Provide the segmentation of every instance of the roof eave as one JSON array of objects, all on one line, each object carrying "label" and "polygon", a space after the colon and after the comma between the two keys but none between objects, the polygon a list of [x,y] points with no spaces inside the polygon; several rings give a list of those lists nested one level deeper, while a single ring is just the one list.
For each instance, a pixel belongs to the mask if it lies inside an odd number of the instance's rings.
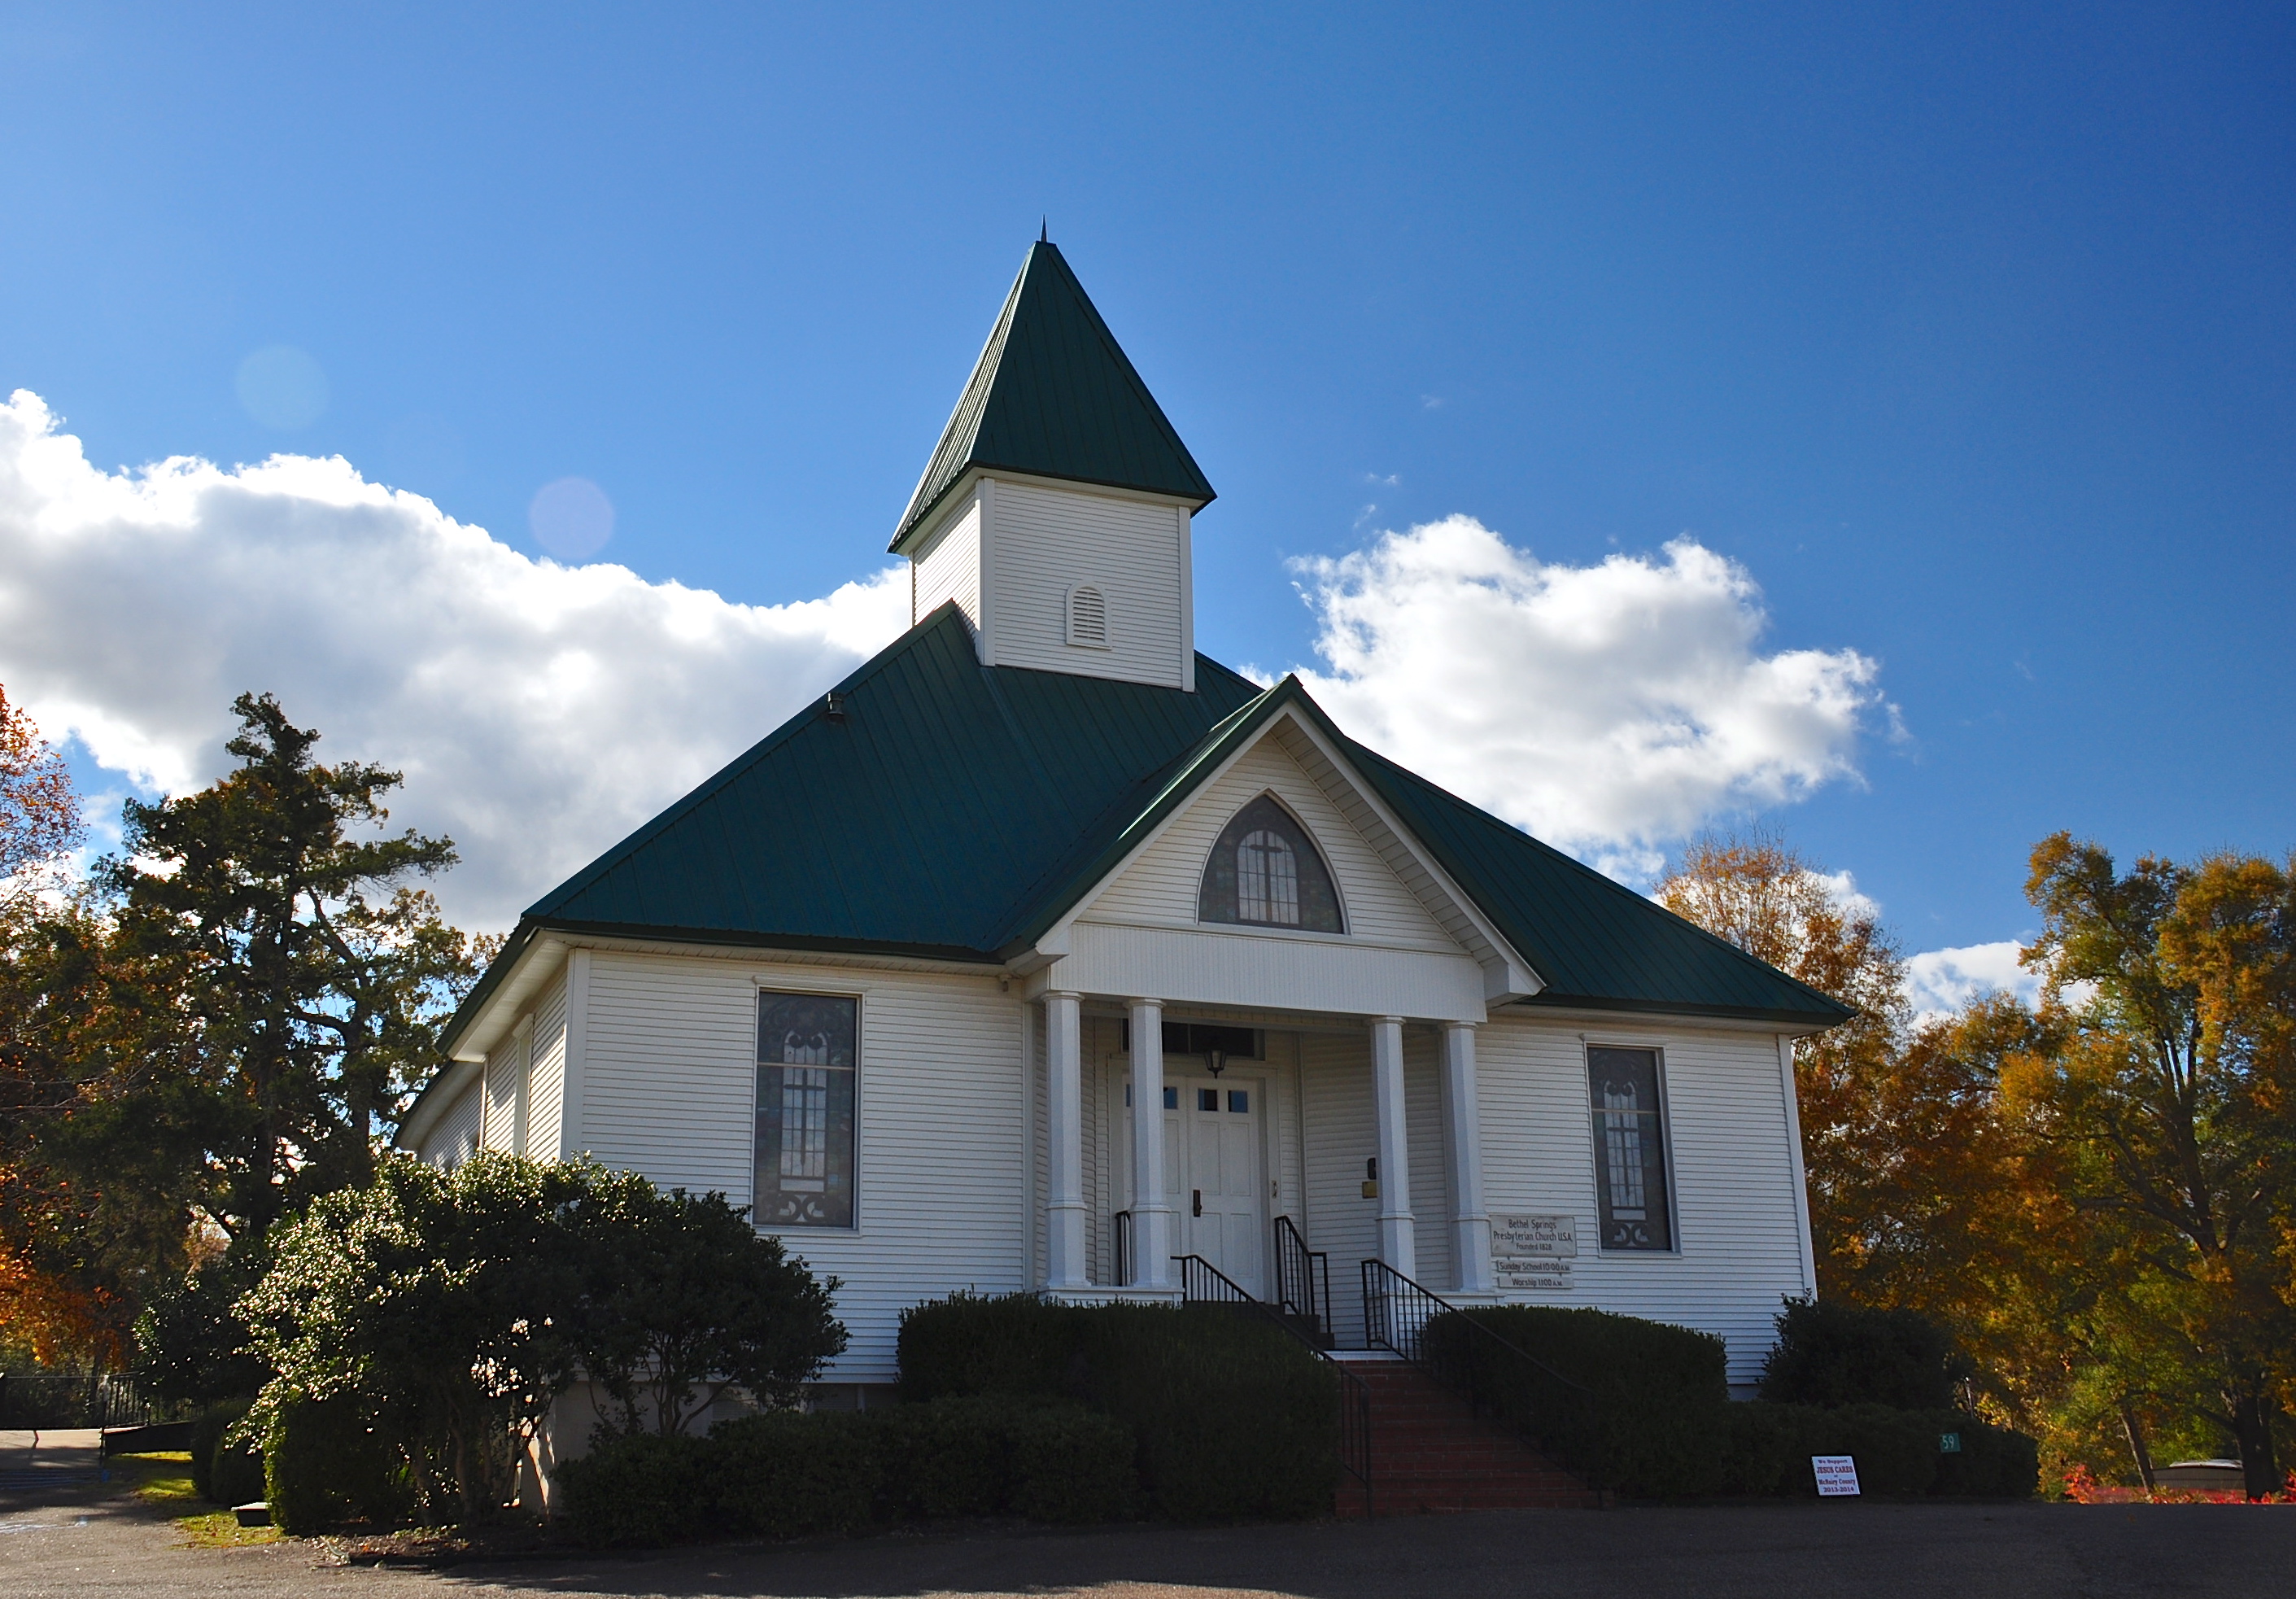
[{"label": "roof eave", "polygon": [[578,936],[708,946],[891,957],[999,967],[1004,963],[999,954],[972,947],[802,934],[753,929],[707,928],[619,922],[588,922],[548,917],[537,924],[553,931]]},{"label": "roof eave", "polygon": [[1524,1009],[1577,1010],[1639,1013],[1768,1023],[1803,1032],[1819,1032],[1849,1020],[1854,1013],[1841,1006],[1824,1013],[1789,1009],[1725,1005],[1708,1003],[1560,993],[1551,989],[1511,1003]]},{"label": "roof eave", "polygon": [[981,478],[994,476],[1054,483],[1070,483],[1152,496],[1172,504],[1187,505],[1193,515],[1218,497],[1214,490],[1200,496],[1177,492],[1169,488],[1070,474],[1046,472],[1041,469],[987,461],[969,460],[946,484],[902,523],[887,552],[905,556],[932,529],[939,510]]}]

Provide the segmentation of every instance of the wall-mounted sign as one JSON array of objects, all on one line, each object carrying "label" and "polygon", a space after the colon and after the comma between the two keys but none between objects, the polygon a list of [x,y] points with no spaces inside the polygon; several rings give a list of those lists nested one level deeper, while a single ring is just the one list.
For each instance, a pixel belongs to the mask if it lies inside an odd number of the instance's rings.
[{"label": "wall-mounted sign", "polygon": [[1524,1258],[1521,1259],[1497,1259],[1494,1260],[1494,1272],[1496,1286],[1503,1290],[1525,1290],[1555,1292],[1569,1292],[1573,1287],[1570,1262]]},{"label": "wall-mounted sign", "polygon": [[1854,1457],[1849,1456],[1816,1456],[1811,1457],[1818,1496],[1854,1496],[1861,1495]]},{"label": "wall-mounted sign", "polygon": [[1572,1286],[1570,1258],[1577,1255],[1575,1216],[1496,1214],[1491,1218],[1493,1268],[1496,1285],[1503,1290],[1569,1292]]},{"label": "wall-mounted sign", "polygon": [[1940,1433],[1939,1449],[1941,1453],[1962,1453],[1962,1438],[1958,1431]]},{"label": "wall-mounted sign", "polygon": [[1551,1259],[1577,1257],[1578,1251],[1575,1215],[1522,1215],[1494,1214],[1491,1218],[1492,1251],[1495,1258],[1539,1257]]}]

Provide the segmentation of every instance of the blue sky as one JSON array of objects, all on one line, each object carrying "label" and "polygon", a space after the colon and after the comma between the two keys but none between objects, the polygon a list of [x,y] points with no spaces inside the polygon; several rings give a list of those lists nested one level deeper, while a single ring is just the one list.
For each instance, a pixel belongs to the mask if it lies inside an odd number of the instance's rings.
[{"label": "blue sky", "polygon": [[[1689,536],[1759,583],[1772,624],[1763,649],[1861,652],[1904,732],[1875,707],[1857,767],[1771,820],[1881,902],[1912,947],[1978,944],[2025,931],[2024,852],[2061,826],[2129,853],[2290,848],[2296,440],[2295,12],[2262,7],[1784,7],[1389,8],[131,7],[81,4],[0,13],[0,94],[12,109],[0,216],[0,389],[36,391],[102,466],[330,454],[529,551],[528,504],[545,483],[578,474],[605,489],[618,517],[602,559],[755,605],[812,599],[880,570],[890,529],[1042,217],[1222,495],[1198,521],[1198,642],[1217,658],[1277,668],[1314,660],[1316,626],[1291,561],[1355,552],[1378,531],[1467,514],[1545,562],[1579,567]],[[326,407],[302,426],[266,426],[241,401],[242,362],[285,345],[324,371]]]}]

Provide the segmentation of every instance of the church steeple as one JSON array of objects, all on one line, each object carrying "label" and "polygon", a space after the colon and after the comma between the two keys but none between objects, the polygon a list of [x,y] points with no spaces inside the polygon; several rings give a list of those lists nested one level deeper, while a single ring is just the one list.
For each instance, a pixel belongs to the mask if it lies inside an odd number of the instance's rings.
[{"label": "church steeple", "polygon": [[1191,518],[1215,493],[1055,247],[1042,238],[1033,247],[901,521],[890,548],[913,562],[913,621],[953,601],[971,622],[980,662],[1194,690]]},{"label": "church steeple", "polygon": [[901,519],[890,549],[899,554],[971,471],[1011,472],[1169,496],[1201,510],[1216,494],[1055,246],[1043,239],[1032,245],[981,356]]}]

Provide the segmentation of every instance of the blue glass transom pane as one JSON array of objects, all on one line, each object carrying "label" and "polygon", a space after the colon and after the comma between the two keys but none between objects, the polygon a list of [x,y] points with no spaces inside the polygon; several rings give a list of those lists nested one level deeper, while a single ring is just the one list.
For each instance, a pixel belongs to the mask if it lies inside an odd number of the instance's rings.
[{"label": "blue glass transom pane", "polygon": [[1227,1108],[1230,1113],[1247,1114],[1250,1110],[1250,1091],[1230,1089],[1227,1093]]},{"label": "blue glass transom pane", "polygon": [[1199,1111],[1216,1111],[1219,1109],[1218,1090],[1208,1088],[1200,1088],[1197,1092]]},{"label": "blue glass transom pane", "polygon": [[754,1222],[762,1227],[850,1226],[853,1221],[857,1001],[850,997],[766,993],[759,997]]},{"label": "blue glass transom pane", "polygon": [[1164,1109],[1177,1111],[1178,1107],[1178,1099],[1179,1090],[1175,1086],[1168,1086],[1163,1089]]}]

